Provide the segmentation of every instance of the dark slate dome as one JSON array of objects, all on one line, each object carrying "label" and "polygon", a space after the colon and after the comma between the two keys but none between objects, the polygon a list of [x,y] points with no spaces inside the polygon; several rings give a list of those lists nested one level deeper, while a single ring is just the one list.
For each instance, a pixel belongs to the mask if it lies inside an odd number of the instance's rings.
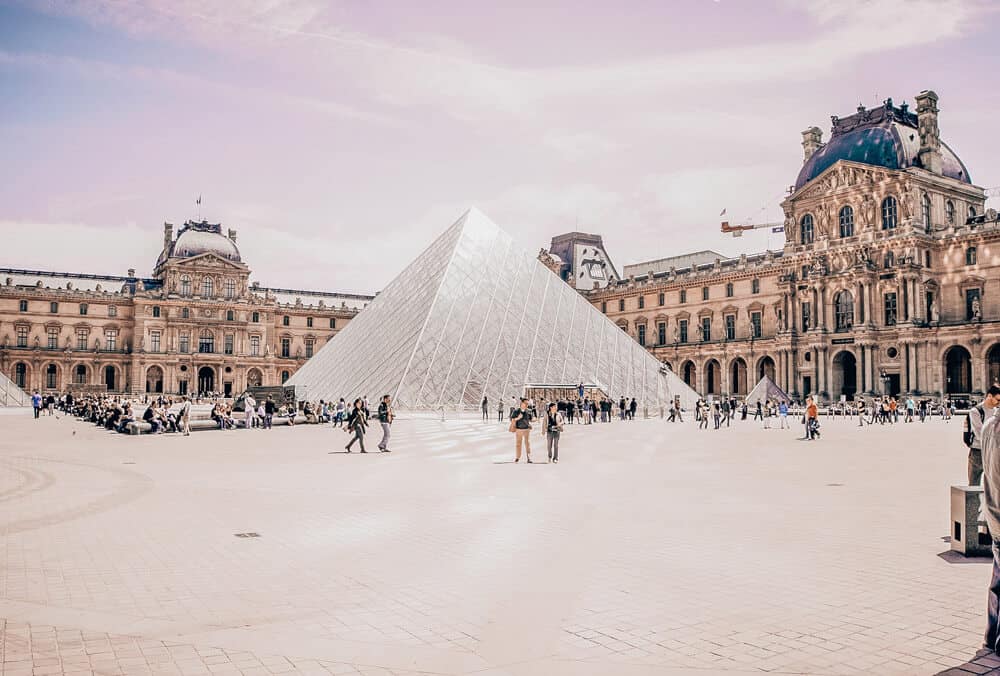
[{"label": "dark slate dome", "polygon": [[234,240],[222,234],[221,224],[210,224],[206,222],[190,222],[185,223],[175,241],[161,253],[158,264],[169,258],[188,258],[207,253],[213,253],[223,258],[236,262],[241,262],[240,253]]},{"label": "dark slate dome", "polygon": [[[899,108],[893,107],[890,99],[885,105],[871,110],[859,109],[858,113],[847,118],[841,119],[834,117],[832,135],[829,141],[815,152],[804,164],[794,184],[797,191],[839,160],[849,161],[897,170],[921,166],[919,158],[920,141],[916,115],[908,111],[905,103]],[[941,146],[942,175],[967,183],[971,182],[967,169],[954,152],[942,141]]]}]

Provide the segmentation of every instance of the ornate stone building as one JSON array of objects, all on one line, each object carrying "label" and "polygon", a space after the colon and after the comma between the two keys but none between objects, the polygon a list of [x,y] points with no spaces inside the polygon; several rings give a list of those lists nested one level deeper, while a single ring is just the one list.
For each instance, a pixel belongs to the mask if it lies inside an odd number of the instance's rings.
[{"label": "ornate stone building", "polygon": [[663,259],[625,267],[627,277],[582,293],[701,393],[744,395],[764,373],[796,398],[815,393],[823,400],[853,399],[857,394],[910,393],[920,396],[977,395],[1000,376],[1000,230],[995,209],[986,209],[986,191],[974,185],[964,165],[939,136],[937,94],[926,90],[917,96],[916,112],[887,100],[884,106],[833,119],[831,140],[823,144],[821,131],[815,126],[803,132],[804,163],[784,203],[786,241],[783,250],[708,262],[693,258]]},{"label": "ornate stone building", "polygon": [[165,223],[163,249],[149,278],[139,278],[132,269],[125,277],[6,269],[0,269],[0,370],[27,391],[106,391],[118,393],[172,393],[223,392],[229,396],[253,384],[272,385],[282,383],[372,299],[366,296],[265,287],[249,281],[250,270],[240,255],[234,229],[223,235],[221,225],[187,221],[174,238],[172,225]]}]

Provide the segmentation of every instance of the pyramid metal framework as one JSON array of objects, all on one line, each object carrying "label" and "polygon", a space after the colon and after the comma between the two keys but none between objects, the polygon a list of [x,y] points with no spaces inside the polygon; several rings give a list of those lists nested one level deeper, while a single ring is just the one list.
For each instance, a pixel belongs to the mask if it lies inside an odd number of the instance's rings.
[{"label": "pyramid metal framework", "polygon": [[572,288],[479,211],[472,208],[441,235],[288,381],[302,400],[392,396],[397,408],[414,410],[477,409],[485,395],[493,407],[499,401],[522,395],[525,384],[595,385],[612,398],[634,397],[652,413],[677,393],[688,407],[698,395]]},{"label": "pyramid metal framework", "polygon": [[21,389],[11,380],[0,371],[0,406],[5,407],[24,407],[30,405],[30,396]]}]

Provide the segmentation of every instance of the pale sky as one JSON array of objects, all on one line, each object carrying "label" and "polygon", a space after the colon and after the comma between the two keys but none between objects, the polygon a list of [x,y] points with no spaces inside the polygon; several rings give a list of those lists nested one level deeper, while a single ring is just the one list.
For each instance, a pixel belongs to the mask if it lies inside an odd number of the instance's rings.
[{"label": "pale sky", "polygon": [[123,275],[130,266],[148,275],[162,244],[162,225],[198,216],[197,195],[202,194],[201,216],[237,230],[244,259],[265,285],[369,293],[382,287],[469,206],[476,206],[533,250],[547,245],[553,235],[575,229],[602,234],[616,266],[706,248],[732,255],[782,246],[782,236],[725,237],[718,232],[719,212],[725,206],[731,219],[780,220],[779,202],[802,165],[801,130],[816,124],[829,136],[830,118],[892,97],[897,105],[925,88],[939,93],[942,136],[963,160],[977,186],[1000,186],[1000,136],[997,132],[1000,2],[945,0],[736,1],[728,0],[511,2],[280,0],[0,0],[0,266]]}]

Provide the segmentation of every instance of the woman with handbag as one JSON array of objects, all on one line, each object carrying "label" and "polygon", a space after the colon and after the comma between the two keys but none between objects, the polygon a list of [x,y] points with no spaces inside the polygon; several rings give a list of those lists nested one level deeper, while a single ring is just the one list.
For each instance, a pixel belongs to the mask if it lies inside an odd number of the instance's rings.
[{"label": "woman with handbag", "polygon": [[549,403],[548,409],[543,419],[543,423],[542,430],[546,437],[548,456],[549,462],[558,463],[559,447],[559,440],[564,427],[564,419],[563,414],[559,412],[556,402]]},{"label": "woman with handbag", "polygon": [[531,413],[528,407],[528,400],[522,397],[518,408],[513,411],[510,417],[510,426],[509,431],[515,433],[515,441],[516,449],[515,462],[519,462],[523,445],[526,449],[527,463],[532,463],[530,455],[530,450]]},{"label": "woman with handbag", "polygon": [[359,442],[361,454],[366,452],[364,445],[364,435],[367,424],[367,418],[363,408],[361,399],[356,399],[347,420],[347,429],[354,435],[346,447],[347,452],[351,453],[351,448],[355,441]]}]

